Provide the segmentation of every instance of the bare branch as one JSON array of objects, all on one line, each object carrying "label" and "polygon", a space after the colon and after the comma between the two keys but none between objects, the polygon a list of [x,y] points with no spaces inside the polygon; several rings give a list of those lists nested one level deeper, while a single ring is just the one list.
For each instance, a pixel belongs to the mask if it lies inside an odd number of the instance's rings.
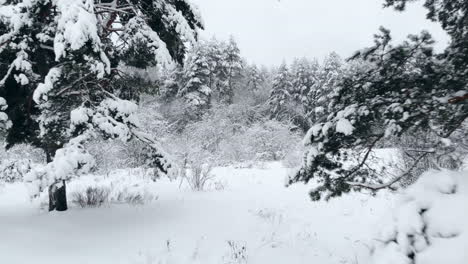
[{"label": "bare branch", "polygon": [[462,96],[455,97],[448,100],[450,101],[447,101],[451,104],[452,104],[458,103],[464,101],[468,99],[468,93]]},{"label": "bare branch", "polygon": [[359,187],[376,191],[393,187],[391,186],[400,181],[405,177],[411,173],[411,172],[424,157],[425,157],[432,152],[426,152],[420,156],[406,172],[395,178],[390,181],[390,182],[382,184],[374,185],[376,184],[371,184],[355,182],[348,181],[347,184],[355,187]]}]

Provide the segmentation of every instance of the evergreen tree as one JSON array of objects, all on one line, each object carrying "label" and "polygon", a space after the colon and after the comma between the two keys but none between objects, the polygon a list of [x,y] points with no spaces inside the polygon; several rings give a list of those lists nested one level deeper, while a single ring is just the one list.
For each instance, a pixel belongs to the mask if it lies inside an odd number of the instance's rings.
[{"label": "evergreen tree", "polygon": [[223,59],[223,53],[225,49],[225,43],[221,42],[214,37],[207,42],[202,42],[203,47],[206,49],[206,53],[209,69],[209,79],[208,86],[214,91],[216,91],[218,83],[218,79],[220,72],[222,68]]},{"label": "evergreen tree", "polygon": [[[468,5],[462,1],[441,1],[427,0],[424,6],[429,10],[427,18],[441,23],[442,27],[451,37],[449,47],[441,54],[434,53],[432,37],[425,31],[418,36],[410,36],[408,40],[397,46],[391,45],[389,31],[384,29],[375,39],[375,46],[357,53],[352,59],[361,59],[372,66],[345,78],[339,82],[330,97],[330,115],[323,121],[312,127],[306,137],[308,148],[303,166],[290,182],[315,180],[319,186],[310,192],[313,200],[337,196],[354,189],[370,189],[375,191],[386,188],[392,188],[409,174],[428,155],[447,155],[454,146],[447,143],[468,117],[467,86],[468,78],[468,32]],[[419,150],[406,150],[412,155],[412,164],[405,173],[389,179],[378,178],[368,167],[369,158],[376,145],[383,141],[406,134],[416,133],[419,131],[431,131],[437,138],[428,149]],[[392,6],[399,10],[404,10],[407,0],[386,0],[387,6]],[[352,156],[358,159],[351,163]]]},{"label": "evergreen tree", "polygon": [[[136,131],[136,122],[134,114],[137,105],[124,96],[133,94],[121,90],[135,88],[117,84],[125,77],[116,66],[123,64],[142,68],[173,60],[181,63],[184,57],[186,41],[195,41],[197,28],[203,27],[195,8],[185,0],[166,1],[162,0],[84,0],[68,1],[64,0],[46,1],[6,0],[0,7],[0,86],[1,121],[8,115],[9,122],[2,126],[8,128],[7,142],[9,146],[21,142],[29,142],[45,150],[49,162],[43,169],[32,171],[27,180],[35,184],[37,193],[50,186],[50,209],[65,210],[64,197],[64,181],[73,175],[90,169],[93,164],[92,157],[85,151],[83,144],[92,136],[99,134],[107,138],[118,138],[122,140],[137,138],[147,142],[155,154],[155,164],[162,172],[167,172],[168,164],[155,141]],[[57,197],[57,193],[62,194],[62,198]]]},{"label": "evergreen tree", "polygon": [[265,78],[264,77],[258,68],[254,63],[253,65],[247,68],[247,74],[246,72],[247,78],[247,84],[248,90],[254,93],[258,91],[264,83],[265,82]]},{"label": "evergreen tree", "polygon": [[184,84],[179,92],[179,96],[183,96],[194,111],[200,114],[202,113],[200,111],[210,107],[212,92],[211,88],[209,87],[210,67],[207,57],[206,50],[201,44],[197,44],[188,55],[183,72],[183,80]]},{"label": "evergreen tree", "polygon": [[330,111],[329,107],[329,103],[334,90],[335,90],[343,74],[343,64],[342,60],[340,56],[334,52],[332,52],[325,58],[323,64],[319,67],[315,83],[308,96],[311,100],[309,102],[308,107],[310,115],[315,122],[327,116]]},{"label": "evergreen tree", "polygon": [[243,66],[241,65],[243,64],[242,59],[240,55],[240,51],[233,37],[232,36],[224,46],[222,53],[222,57],[219,64],[218,73],[218,79],[217,90],[219,94],[220,101],[225,102],[223,103],[231,104],[233,99],[235,87],[239,81],[241,74]]},{"label": "evergreen tree", "polygon": [[291,97],[290,92],[292,89],[291,76],[287,65],[283,62],[279,68],[274,78],[272,88],[271,94],[269,100],[269,104],[271,108],[271,116],[278,119],[287,116],[285,105],[290,101]]},{"label": "evergreen tree", "polygon": [[307,97],[309,95],[310,91],[316,80],[314,79],[316,78],[312,63],[306,58],[301,58],[299,59],[295,59],[291,66],[292,78],[292,88],[291,92],[292,99],[299,103],[301,105],[306,105],[309,100]]}]

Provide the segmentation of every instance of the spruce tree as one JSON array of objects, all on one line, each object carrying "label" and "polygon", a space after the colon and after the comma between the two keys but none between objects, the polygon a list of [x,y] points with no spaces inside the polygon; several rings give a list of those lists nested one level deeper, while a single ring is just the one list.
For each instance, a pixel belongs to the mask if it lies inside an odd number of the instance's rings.
[{"label": "spruce tree", "polygon": [[186,101],[195,113],[202,114],[202,111],[208,109],[211,103],[212,90],[209,86],[210,70],[210,66],[207,57],[207,53],[205,48],[201,43],[196,45],[195,45],[188,55],[183,71],[183,85],[179,92],[179,96],[184,97]]},{"label": "spruce tree", "polygon": [[208,85],[213,91],[217,91],[218,79],[222,68],[223,58],[223,53],[225,48],[225,43],[221,42],[214,37],[206,42],[201,42],[203,46],[202,47],[206,49],[206,53],[209,70],[209,80]]},{"label": "spruce tree", "polygon": [[231,36],[228,42],[223,46],[221,61],[220,59],[218,70],[218,80],[217,89],[219,96],[220,101],[228,104],[232,104],[235,89],[241,75],[243,63],[238,46],[233,37]]},{"label": "spruce tree", "polygon": [[292,99],[294,103],[296,111],[294,122],[301,127],[303,131],[307,132],[311,125],[316,121],[316,117],[315,113],[318,106],[319,97],[321,96],[318,72],[319,66],[316,60],[312,61],[305,58],[295,59],[292,65],[292,84],[293,88],[291,92]]},{"label": "spruce tree", "polygon": [[258,68],[257,65],[254,64],[247,68],[247,84],[248,90],[254,93],[258,92],[265,81],[264,77]]},{"label": "spruce tree", "polygon": [[[169,165],[155,140],[138,132],[134,114],[137,105],[124,95],[132,94],[121,90],[136,88],[117,84],[126,76],[117,67],[122,64],[142,68],[174,60],[182,64],[188,41],[195,41],[197,29],[202,27],[201,20],[194,7],[186,0],[57,0],[53,1],[45,0],[28,1],[24,0],[5,0],[0,7],[0,118],[8,130],[7,139],[8,147],[20,142],[32,143],[46,151],[48,164],[41,169],[34,170],[27,178],[36,188],[36,193],[49,188],[51,192],[50,209],[65,210],[64,197],[64,181],[72,176],[90,169],[93,165],[93,160],[82,145],[91,137],[99,135],[108,138],[117,138],[125,141],[135,138],[145,141],[155,154],[154,165],[166,173]],[[5,122],[5,113],[10,121]],[[62,199],[56,195],[62,193]]]},{"label": "spruce tree", "polygon": [[283,62],[276,73],[273,81],[271,94],[269,99],[269,103],[271,110],[271,116],[274,118],[280,119],[287,116],[286,110],[285,106],[291,99],[290,91],[292,90],[291,75],[288,68],[287,63]]},{"label": "spruce tree", "polygon": [[295,59],[291,66],[292,84],[292,88],[291,93],[292,99],[301,104],[307,104],[308,99],[307,97],[315,81],[316,76],[314,71],[313,73],[312,63],[306,58],[301,58],[299,59]]},{"label": "spruce tree", "polygon": [[307,111],[313,123],[314,123],[327,116],[330,112],[329,107],[330,107],[329,103],[334,90],[343,76],[343,69],[344,65],[340,56],[334,52],[331,52],[323,61],[322,65],[318,65],[316,61],[314,64],[314,83],[307,97]]}]

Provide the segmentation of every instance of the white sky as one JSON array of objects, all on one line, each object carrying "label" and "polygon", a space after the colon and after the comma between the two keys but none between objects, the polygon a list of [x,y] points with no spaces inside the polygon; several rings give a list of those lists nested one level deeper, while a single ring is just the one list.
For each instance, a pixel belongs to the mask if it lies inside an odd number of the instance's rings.
[{"label": "white sky", "polygon": [[378,28],[382,25],[390,29],[395,40],[402,40],[409,34],[419,33],[423,29],[429,30],[437,41],[438,48],[445,47],[448,39],[438,24],[433,23],[425,19],[425,10],[421,7],[421,3],[410,4],[409,9],[403,13],[399,13],[390,9],[382,9],[383,0],[237,0],[192,0],[199,8],[205,22],[206,29],[202,36],[208,38],[214,35],[224,40],[232,34],[239,44],[243,55],[251,62],[268,65],[280,63],[284,60],[289,61],[293,58],[302,56],[322,58],[331,51],[335,51],[342,56],[347,57],[357,50],[372,45],[373,41],[373,35],[378,32]]}]

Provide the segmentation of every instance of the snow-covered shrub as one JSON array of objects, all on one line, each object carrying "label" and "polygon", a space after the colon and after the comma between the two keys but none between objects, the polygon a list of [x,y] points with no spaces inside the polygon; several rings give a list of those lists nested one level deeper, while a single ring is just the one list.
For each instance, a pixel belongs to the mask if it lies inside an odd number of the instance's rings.
[{"label": "snow-covered shrub", "polygon": [[0,163],[0,182],[3,182],[10,183],[22,181],[25,174],[26,174],[31,170],[32,162],[31,160],[27,159],[19,159],[17,160],[1,160]]},{"label": "snow-covered shrub", "polygon": [[283,160],[287,153],[293,150],[296,146],[295,142],[299,142],[300,138],[298,134],[293,133],[288,125],[277,121],[270,120],[262,123],[259,122],[248,128],[244,134],[245,142],[245,147],[251,150],[251,152],[255,154],[255,159],[262,161],[271,160]]},{"label": "snow-covered shrub", "polygon": [[203,163],[191,162],[191,164],[186,171],[184,177],[186,180],[191,189],[197,191],[201,191],[205,190],[206,187],[210,180],[212,180],[214,176],[211,171],[212,169],[212,165],[208,163]]},{"label": "snow-covered shrub", "polygon": [[151,202],[157,199],[157,196],[150,190],[155,183],[152,178],[154,172],[150,169],[116,169],[104,175],[96,175],[90,174],[74,179],[68,183],[67,188],[70,201],[74,204],[81,207],[97,207],[110,204],[142,204]]},{"label": "snow-covered shrub", "polygon": [[14,160],[25,159],[29,160],[33,163],[41,163],[45,161],[45,155],[43,150],[39,149],[28,144],[19,144],[15,145],[8,149],[3,148],[7,144],[0,139],[0,161],[7,160]]},{"label": "snow-covered shrub", "polygon": [[181,183],[185,180],[192,190],[200,191],[204,190],[209,181],[212,179],[211,169],[216,165],[215,154],[209,150],[210,139],[205,140],[201,139],[202,135],[196,127],[193,128],[185,130],[181,135],[177,135],[168,141],[170,144],[170,148],[175,156],[175,160],[178,161],[179,172],[178,177],[181,177]]},{"label": "snow-covered shrub", "polygon": [[71,202],[83,208],[90,207],[99,207],[103,205],[110,204],[122,204],[122,203],[135,205],[138,204],[143,204],[146,202],[154,200],[154,196],[143,190],[140,186],[136,186],[124,188],[116,189],[111,189],[115,186],[90,186],[83,190],[79,191],[75,191],[71,193]]},{"label": "snow-covered shrub", "polygon": [[468,202],[468,172],[455,172],[444,170],[442,171],[430,171],[423,174],[417,182],[404,191],[399,203],[392,214],[392,222],[384,227],[375,243],[373,251],[373,263],[384,264],[438,264],[442,263],[459,264],[465,264],[468,259],[466,248],[468,244],[468,211],[466,210]]}]

